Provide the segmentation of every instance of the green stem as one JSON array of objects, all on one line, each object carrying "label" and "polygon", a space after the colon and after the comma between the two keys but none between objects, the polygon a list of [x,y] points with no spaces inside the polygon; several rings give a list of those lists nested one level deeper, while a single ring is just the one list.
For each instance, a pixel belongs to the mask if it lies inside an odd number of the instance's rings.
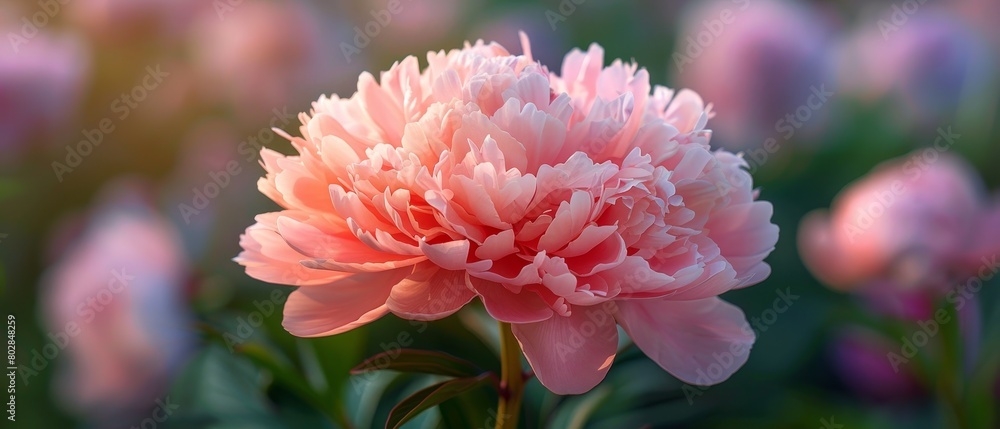
[{"label": "green stem", "polygon": [[501,377],[497,415],[496,429],[516,429],[522,401],[525,381],[521,363],[521,352],[519,344],[513,334],[509,323],[499,322],[501,349]]},{"label": "green stem", "polygon": [[967,428],[965,404],[961,397],[964,390],[962,380],[964,376],[963,353],[963,345],[961,337],[959,315],[955,307],[946,303],[943,308],[948,312],[950,322],[940,327],[941,335],[942,352],[937,381],[938,394],[945,404],[945,414],[948,415],[952,426],[958,429]]}]

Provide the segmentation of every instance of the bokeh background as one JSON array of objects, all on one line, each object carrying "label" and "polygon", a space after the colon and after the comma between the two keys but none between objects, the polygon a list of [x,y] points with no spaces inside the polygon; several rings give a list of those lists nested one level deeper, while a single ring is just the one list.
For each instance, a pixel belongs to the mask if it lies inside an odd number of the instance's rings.
[{"label": "bokeh background", "polygon": [[[982,371],[975,357],[996,354],[1000,311],[996,278],[970,296],[976,312],[964,317],[959,338],[967,364],[958,371],[968,377],[990,374],[989,388],[949,400],[934,377],[927,383],[906,364],[897,372],[886,358],[917,325],[897,320],[898,336],[883,335],[886,317],[862,294],[830,288],[807,270],[797,243],[801,220],[812,210],[830,207],[840,191],[886,160],[969,163],[967,182],[917,189],[913,207],[895,210],[887,224],[913,222],[922,227],[889,231],[889,241],[935,233],[954,238],[937,218],[914,221],[922,211],[955,193],[971,191],[983,209],[960,244],[995,235],[1000,217],[988,217],[1000,184],[1000,136],[996,125],[1000,100],[1000,4],[994,0],[906,1],[802,1],[780,0],[666,1],[563,0],[559,1],[399,0],[399,12],[387,12],[387,1],[231,0],[4,0],[0,8],[0,262],[3,312],[15,316],[18,366],[16,423],[4,420],[5,427],[381,427],[391,405],[430,379],[386,373],[348,377],[348,370],[368,356],[398,346],[442,350],[492,368],[498,366],[494,328],[473,309],[425,326],[389,317],[333,339],[295,339],[280,328],[280,306],[289,289],[252,281],[234,261],[240,234],[258,214],[277,207],[256,191],[259,146],[289,153],[291,146],[270,128],[297,133],[298,117],[321,94],[352,95],[361,71],[379,72],[404,56],[460,47],[465,40],[492,39],[519,53],[518,30],[532,38],[534,58],[556,71],[568,50],[599,43],[608,57],[632,60],[649,70],[653,83],[696,90],[715,107],[713,146],[744,152],[763,198],[773,202],[782,237],[770,259],[774,274],[757,286],[725,295],[756,322],[758,340],[745,367],[723,384],[695,391],[662,371],[632,346],[620,354],[606,381],[587,396],[558,398],[531,383],[524,425],[531,428],[945,427],[955,401],[996,407],[996,367]],[[414,421],[407,427],[490,427],[491,392],[470,394]],[[855,283],[898,282],[898,275],[871,275]],[[937,356],[921,348],[915,361]],[[965,278],[942,276],[945,286]]]}]

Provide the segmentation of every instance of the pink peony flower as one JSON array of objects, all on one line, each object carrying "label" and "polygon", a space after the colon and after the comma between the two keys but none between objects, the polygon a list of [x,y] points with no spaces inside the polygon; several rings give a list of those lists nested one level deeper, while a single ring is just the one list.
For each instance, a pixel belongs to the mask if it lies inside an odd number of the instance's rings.
[{"label": "pink peony flower", "polygon": [[361,58],[353,58],[349,65],[340,56],[333,60],[321,54],[348,38],[346,33],[331,33],[338,28],[325,28],[316,11],[302,2],[288,1],[247,0],[232,8],[207,11],[196,20],[189,40],[197,72],[203,81],[203,92],[209,100],[229,103],[242,115],[256,121],[263,121],[274,116],[273,110],[304,99],[306,93],[311,94],[318,86],[316,82],[340,82],[339,76],[358,74],[365,61]]},{"label": "pink peony flower", "polygon": [[[299,154],[289,157],[267,149],[261,154],[267,175],[258,182],[261,191],[283,207],[281,211],[259,215],[241,238],[242,253],[235,259],[256,279],[300,287],[288,297],[283,324],[292,334],[309,337],[343,333],[391,313],[406,319],[431,320],[446,317],[477,298],[493,318],[509,323],[540,383],[558,394],[574,394],[590,390],[604,378],[616,354],[619,324],[645,353],[666,370],[688,383],[711,384],[723,381],[746,361],[754,336],[740,309],[717,298],[720,293],[760,282],[771,272],[764,260],[776,243],[779,228],[770,223],[772,205],[757,200],[741,157],[709,148],[708,110],[696,93],[650,86],[647,71],[617,60],[605,68],[602,47],[568,53],[559,75],[536,63],[524,38],[524,55],[514,56],[499,44],[478,42],[459,50],[430,52],[423,72],[414,56],[404,59],[376,78],[362,73],[353,97],[321,96],[308,115],[302,114],[301,137],[286,136]],[[719,363],[717,356],[728,354],[733,359]]]},{"label": "pink peony flower", "polygon": [[971,168],[959,158],[927,149],[879,166],[870,175],[847,187],[835,200],[830,214],[820,210],[810,214],[803,221],[800,229],[799,244],[804,262],[819,279],[836,288],[851,289],[884,280],[905,286],[929,285],[936,288],[948,287],[950,281],[975,274],[975,269],[982,264],[980,260],[1000,239],[995,223],[991,226],[991,218],[982,197],[982,184]]},{"label": "pink peony flower", "polygon": [[942,9],[914,16],[896,29],[873,23],[860,28],[840,42],[837,75],[838,87],[867,101],[890,99],[895,101],[897,120],[907,125],[937,124],[950,119],[978,95],[978,88],[986,87],[994,74],[990,46],[970,28],[970,23]]},{"label": "pink peony flower", "polygon": [[[193,344],[184,297],[187,268],[179,236],[169,222],[154,213],[136,183],[124,182],[110,188],[79,238],[61,253],[60,261],[51,268],[43,282],[46,288],[45,321],[62,354],[57,356],[63,365],[57,390],[70,407],[91,419],[118,422],[125,416],[141,415],[155,404],[155,400],[169,386],[170,378],[183,362]],[[46,357],[52,358],[46,345]]]},{"label": "pink peony flower", "polygon": [[[832,25],[819,8],[809,8],[795,2],[776,0],[736,1],[693,2],[680,22],[684,23],[670,62],[680,82],[697,91],[712,103],[720,118],[713,126],[715,141],[727,148],[738,149],[761,147],[768,138],[783,140],[793,137],[789,130],[799,133],[814,132],[823,126],[828,108],[813,109],[805,116],[798,109],[818,99],[812,94],[835,90],[824,53],[830,43]],[[787,119],[789,114],[799,116],[794,122]]]},{"label": "pink peony flower", "polygon": [[[31,144],[41,138],[52,138],[68,128],[73,119],[89,75],[89,56],[86,45],[76,35],[41,32],[31,39],[14,38],[9,46],[0,48],[0,165],[16,164],[20,154],[30,148]],[[10,35],[20,34],[19,27],[0,25],[0,29],[8,30]]]}]

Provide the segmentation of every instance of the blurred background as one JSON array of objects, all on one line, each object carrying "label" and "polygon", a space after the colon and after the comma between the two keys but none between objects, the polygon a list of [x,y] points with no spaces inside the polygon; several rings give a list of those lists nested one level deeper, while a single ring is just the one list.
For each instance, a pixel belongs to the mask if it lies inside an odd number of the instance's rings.
[{"label": "blurred background", "polygon": [[[535,381],[529,387],[524,427],[626,428],[983,427],[995,421],[1000,339],[1000,280],[992,278],[1000,248],[1000,132],[996,126],[1000,101],[1000,4],[994,0],[820,1],[401,0],[393,13],[386,1],[234,0],[5,0],[0,6],[0,232],[0,303],[16,321],[16,423],[4,420],[5,427],[239,427],[382,427],[391,405],[431,380],[387,372],[349,377],[348,370],[368,356],[400,346],[446,351],[490,368],[498,367],[493,328],[473,307],[430,325],[388,317],[344,335],[316,340],[295,339],[280,328],[282,303],[290,289],[253,281],[231,260],[240,250],[238,237],[256,215],[277,207],[256,190],[260,146],[288,153],[292,147],[270,130],[272,126],[297,134],[298,118],[321,93],[350,97],[362,70],[376,73],[407,56],[460,47],[465,40],[495,40],[519,54],[518,30],[530,35],[534,58],[556,71],[568,50],[599,43],[608,57],[632,60],[649,70],[653,83],[695,90],[714,106],[712,146],[743,152],[763,198],[772,202],[781,232],[768,281],[724,296],[744,309],[759,337],[747,365],[726,382],[706,389],[683,385],[633,347],[623,351],[603,384],[587,395],[562,398],[546,393]],[[483,390],[442,405],[406,427],[491,427],[496,394]]]}]

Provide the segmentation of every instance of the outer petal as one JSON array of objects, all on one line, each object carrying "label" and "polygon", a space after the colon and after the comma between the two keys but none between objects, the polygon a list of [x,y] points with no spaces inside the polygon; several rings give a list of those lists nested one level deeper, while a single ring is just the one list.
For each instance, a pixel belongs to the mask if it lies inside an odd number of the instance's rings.
[{"label": "outer petal", "polygon": [[512,329],[529,363],[542,384],[556,394],[580,394],[589,391],[604,379],[613,362],[617,349],[618,338],[617,327],[612,314],[614,306],[577,307],[569,317],[556,316],[541,322],[525,324],[513,324]]},{"label": "outer petal", "polygon": [[520,293],[514,293],[499,283],[484,280],[467,275],[466,280],[469,287],[475,290],[480,297],[488,313],[495,319],[509,323],[530,323],[542,321],[552,317],[554,313],[537,294],[523,289]]},{"label": "outer petal", "polygon": [[815,211],[806,215],[802,221],[799,230],[798,246],[803,261],[813,274],[829,285],[843,289],[849,289],[855,286],[866,274],[858,265],[849,263],[844,257],[845,253],[839,246],[833,235],[829,216],[824,211]]},{"label": "outer petal", "polygon": [[413,271],[411,266],[406,268],[372,273],[358,274],[335,281],[327,285],[303,287],[292,293],[285,304],[283,326],[294,335],[302,337],[315,337],[339,334],[376,320],[388,312],[386,301],[389,297],[391,289]]},{"label": "outer petal", "polygon": [[415,272],[392,288],[387,304],[389,310],[400,317],[413,320],[434,320],[446,317],[454,313],[471,300],[476,295],[466,285],[464,272],[440,269],[432,264],[424,264],[419,271]]},{"label": "outer petal", "polygon": [[291,247],[280,235],[277,230],[277,220],[280,216],[305,217],[301,212],[286,211],[261,214],[256,217],[257,223],[249,227],[240,238],[240,244],[243,250],[234,260],[245,267],[248,275],[259,280],[273,283],[300,286],[322,285],[350,274],[345,273],[307,268],[300,263],[307,257]]},{"label": "outer petal", "polygon": [[618,301],[618,311],[616,318],[639,348],[664,369],[685,382],[698,385],[712,385],[724,381],[746,362],[755,337],[746,320],[742,310],[717,298],[693,301],[645,300]]}]

